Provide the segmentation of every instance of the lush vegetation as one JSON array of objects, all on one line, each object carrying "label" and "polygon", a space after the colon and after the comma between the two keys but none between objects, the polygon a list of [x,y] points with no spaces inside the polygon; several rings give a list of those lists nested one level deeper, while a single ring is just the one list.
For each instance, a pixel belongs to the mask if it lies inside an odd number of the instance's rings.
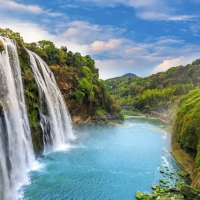
[{"label": "lush vegetation", "polygon": [[180,66],[171,68],[165,72],[157,73],[145,78],[141,78],[137,77],[135,78],[113,79],[107,80],[105,81],[110,93],[117,99],[119,99],[123,106],[133,106],[137,110],[148,112],[148,111],[152,111],[165,112],[174,104],[178,104],[180,97],[188,93],[189,91],[194,89],[200,85],[200,82],[198,77],[198,73],[197,73],[200,68],[200,59],[198,59],[192,63],[185,66]]},{"label": "lush vegetation", "polygon": [[24,44],[24,41],[22,37],[21,37],[19,32],[14,32],[10,29],[8,28],[4,29],[0,28],[0,34],[1,36],[9,38],[16,41],[18,44]]},{"label": "lush vegetation", "polygon": [[[196,172],[200,170],[200,140],[199,134],[200,130],[199,126],[200,120],[200,91],[199,87],[200,83],[199,79],[200,69],[200,59],[196,60],[191,64],[171,68],[165,72],[154,74],[146,78],[142,78],[131,75],[110,79],[105,82],[99,79],[98,69],[95,66],[95,62],[89,55],[83,56],[79,53],[74,53],[70,51],[65,47],[58,48],[50,41],[43,40],[36,43],[26,44],[23,40],[19,33],[15,33],[8,29],[0,29],[0,35],[13,39],[17,41],[18,52],[22,69],[22,76],[25,88],[25,95],[28,107],[28,112],[35,152],[42,150],[42,138],[41,129],[39,123],[39,104],[37,87],[30,67],[29,58],[24,46],[33,51],[43,58],[49,65],[55,76],[59,87],[63,94],[72,117],[80,117],[82,121],[86,121],[92,117],[94,120],[99,119],[105,120],[108,118],[118,118],[122,120],[123,116],[120,110],[120,106],[130,106],[139,111],[150,112],[154,111],[161,112],[176,113],[174,111],[178,110],[173,127],[173,136],[177,140],[186,151],[191,151],[195,152]],[[0,51],[3,51],[4,47],[0,42]],[[3,112],[0,104],[0,114]]]},{"label": "lush vegetation", "polygon": [[189,151],[193,150],[193,151],[197,152],[196,159],[196,161],[195,159],[197,171],[198,170],[200,169],[200,136],[199,138],[200,130],[200,125],[199,127],[200,121],[200,90],[194,90],[187,95],[183,98],[181,99],[178,110],[176,118],[174,122],[173,129],[173,137],[175,137],[177,141],[181,144],[182,148],[186,149]]},{"label": "lush vegetation", "polygon": [[[74,53],[70,51],[68,51],[67,47],[62,46],[59,50],[51,41],[42,40],[37,43],[26,44],[26,47],[40,56],[50,67],[54,73],[60,88],[63,92],[70,112],[73,116],[82,115],[83,120],[88,118],[89,116],[94,117],[97,109],[102,109],[104,114],[110,113],[118,118],[122,119],[123,117],[120,111],[120,106],[110,95],[107,89],[103,80],[99,80],[98,70],[95,66],[95,62],[89,55],[83,56],[79,52]],[[71,91],[70,94],[66,91]]]},{"label": "lush vegetation", "polygon": [[[103,118],[105,122],[107,119],[107,115],[112,116],[115,118],[123,119],[120,109],[120,104],[111,97],[107,89],[103,80],[99,80],[98,70],[95,66],[95,62],[89,55],[83,56],[79,53],[75,53],[68,51],[66,47],[57,48],[51,41],[42,40],[37,43],[33,43],[29,44],[25,43],[19,33],[16,33],[9,29],[0,29],[0,35],[16,41],[17,48],[21,69],[22,78],[24,83],[25,94],[25,98],[28,110],[28,114],[31,130],[34,148],[35,152],[40,152],[43,147],[41,127],[39,123],[40,119],[39,108],[40,108],[40,104],[37,86],[30,66],[29,55],[24,47],[28,48],[43,58],[49,65],[55,76],[58,84],[63,94],[72,117],[79,117],[79,121],[83,122],[87,119],[93,119]],[[0,40],[0,51],[4,50],[3,44]],[[0,116],[2,112],[2,108],[0,104]]]},{"label": "lush vegetation", "polygon": [[[79,115],[83,120],[89,117],[98,116],[94,113],[99,109],[103,110],[104,115],[109,114],[113,116],[118,118],[123,119],[123,116],[120,110],[120,104],[113,99],[110,95],[107,89],[103,80],[99,80],[98,70],[95,66],[95,62],[89,55],[83,56],[79,52],[74,53],[70,51],[68,51],[67,47],[63,46],[61,48],[57,48],[52,41],[43,40],[36,43],[27,44],[20,35],[7,28],[5,29],[0,29],[0,35],[11,39],[17,41],[18,47],[25,47],[39,55],[50,67],[54,74],[57,80],[58,85],[63,93],[70,112],[73,116],[71,117]],[[21,54],[21,50],[18,50],[19,55],[21,56],[20,61],[21,63],[24,80],[26,83],[26,87],[31,84],[26,81],[27,77],[26,78],[27,73],[32,73],[24,70],[29,65],[28,61],[23,61],[22,57],[26,57],[26,53],[25,49]],[[4,47],[0,43],[0,49]],[[28,91],[25,93],[28,94]]]}]

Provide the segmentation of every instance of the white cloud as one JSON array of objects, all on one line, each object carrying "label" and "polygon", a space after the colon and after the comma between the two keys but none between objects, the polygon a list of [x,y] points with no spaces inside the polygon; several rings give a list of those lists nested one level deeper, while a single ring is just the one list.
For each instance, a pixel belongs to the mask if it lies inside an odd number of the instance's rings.
[{"label": "white cloud", "polygon": [[96,63],[97,68],[99,68],[100,76],[100,78],[105,80],[106,79],[112,78],[114,77],[121,76],[127,72],[138,73],[139,67],[134,67],[134,60],[126,60],[120,59],[117,59],[113,60],[95,60],[95,65]]},{"label": "white cloud", "polygon": [[32,23],[23,23],[19,21],[16,21],[12,20],[10,21],[6,21],[6,23],[1,21],[0,22],[0,27],[3,28],[8,28],[8,27],[15,32],[19,32],[20,34],[23,38],[25,42],[29,43],[33,42],[37,42],[41,40],[49,40],[53,42],[54,42],[55,45],[60,48],[62,46],[67,46],[69,50],[73,51],[74,52],[79,52],[83,54],[84,55],[88,54],[87,53],[82,46],[78,44],[68,40],[67,38],[63,37],[60,35],[50,34],[46,28],[40,25]]},{"label": "white cloud", "polygon": [[[105,26],[94,24],[84,21],[77,20],[73,21],[65,15],[65,20],[59,20],[59,22],[52,21],[51,18],[46,18],[37,23],[34,23],[20,19],[8,18],[1,13],[2,6],[0,9],[0,16],[2,19],[0,22],[0,27],[5,28],[9,28],[16,32],[20,32],[20,33],[26,42],[37,42],[44,39],[49,40],[55,43],[57,47],[67,46],[68,50],[75,52],[79,52],[83,55],[89,54],[96,59],[96,65],[100,70],[100,77],[105,79],[115,76],[120,76],[126,73],[131,72],[139,76],[149,75],[152,71],[153,67],[157,66],[154,70],[155,73],[161,70],[165,70],[171,67],[181,64],[185,64],[199,57],[200,53],[200,47],[197,45],[185,44],[185,41],[180,39],[168,36],[169,37],[149,38],[147,41],[139,42],[133,40],[124,38],[123,35],[126,31],[125,29],[106,25]],[[38,14],[44,10],[38,6],[32,7],[16,3],[11,6],[13,10],[21,9],[28,13]],[[129,2],[129,4],[133,3],[138,9],[149,6],[151,8],[156,1],[154,0],[151,6],[151,1],[140,2],[140,1]],[[111,1],[112,4],[117,1]],[[120,0],[117,2],[122,3],[122,1]],[[191,54],[191,58],[187,56]],[[11,3],[11,0],[6,1]],[[50,22],[53,25],[49,26]]]},{"label": "white cloud", "polygon": [[98,41],[98,40],[93,42],[92,44],[88,45],[84,45],[83,47],[87,50],[91,52],[97,54],[95,53],[100,53],[112,50],[116,50],[116,49],[121,47],[122,41],[121,39],[111,39],[107,41]]},{"label": "white cloud", "polygon": [[68,39],[78,43],[87,44],[91,43],[97,40],[107,40],[114,37],[118,37],[127,30],[120,28],[115,28],[111,26],[102,26],[95,24],[91,24],[85,21],[80,21],[76,20],[68,23],[65,25],[66,29],[62,35],[64,37],[68,38]]},{"label": "white cloud", "polygon": [[18,14],[23,13],[29,13],[37,15],[40,14],[47,15],[53,17],[61,16],[62,14],[60,13],[52,12],[49,10],[45,10],[42,8],[36,5],[28,5],[20,4],[14,1],[10,0],[0,0],[0,5],[1,3],[0,10],[0,11],[5,13],[10,12],[18,12]]},{"label": "white cloud", "polygon": [[164,12],[148,11],[141,11],[143,12],[138,12],[137,15],[139,18],[149,20],[166,21],[184,21],[193,20],[199,17],[195,15],[179,15],[171,14],[166,12],[162,13]]},{"label": "white cloud", "polygon": [[183,65],[189,64],[197,58],[197,55],[194,55],[186,57],[182,56],[174,59],[169,60],[165,60],[160,64],[155,67],[152,72],[153,73],[163,72],[169,69],[169,68],[178,66]]},{"label": "white cloud", "polygon": [[[109,2],[106,0],[83,0],[84,2],[93,3],[94,3],[100,6],[107,7],[114,7],[120,4],[125,6],[132,7],[134,8],[136,12],[136,16],[141,19],[150,20],[156,20],[161,21],[159,20],[170,21],[184,21],[193,20],[197,18],[199,18],[199,16],[191,14],[187,15],[181,15],[176,13],[180,13],[180,6],[176,5],[176,1],[156,0],[128,0],[110,0]],[[194,0],[192,1],[196,1],[198,0]]]},{"label": "white cloud", "polygon": [[95,3],[101,6],[116,6],[118,4],[122,4],[126,6],[129,6],[137,8],[149,7],[153,7],[156,5],[154,4],[160,5],[165,1],[159,0],[147,0],[143,1],[139,0],[110,0],[109,2],[106,0],[83,0],[83,1],[87,2],[91,3],[89,2]]}]

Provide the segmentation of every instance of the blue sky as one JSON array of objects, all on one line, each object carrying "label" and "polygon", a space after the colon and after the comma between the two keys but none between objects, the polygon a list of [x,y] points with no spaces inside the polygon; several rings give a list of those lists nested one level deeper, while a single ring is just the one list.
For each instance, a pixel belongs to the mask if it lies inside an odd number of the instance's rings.
[{"label": "blue sky", "polygon": [[73,52],[79,52],[83,55],[89,54],[95,61],[100,73],[100,78],[105,79],[122,75],[126,73],[132,73],[143,77],[160,71],[164,71],[171,67],[183,64],[185,65],[200,57],[200,0],[126,0],[56,0],[52,1],[48,0],[0,0],[0,28],[10,28],[14,31],[19,31],[26,42],[36,42],[44,39],[53,41],[57,47],[66,46]]}]

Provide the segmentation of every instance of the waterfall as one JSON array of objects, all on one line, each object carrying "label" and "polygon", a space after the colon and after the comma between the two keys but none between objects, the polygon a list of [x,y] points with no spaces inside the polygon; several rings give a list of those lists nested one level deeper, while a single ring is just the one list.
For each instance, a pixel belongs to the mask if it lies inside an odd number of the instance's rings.
[{"label": "waterfall", "polygon": [[43,132],[44,153],[48,153],[49,151],[63,149],[67,141],[74,138],[71,123],[71,119],[69,115],[62,95],[60,91],[57,86],[53,73],[51,72],[49,68],[43,60],[37,55],[31,51],[27,50],[29,54],[30,58],[31,66],[36,82],[38,87],[41,105],[40,108],[40,122]]},{"label": "waterfall", "polygon": [[[24,90],[21,75],[21,70],[16,46],[11,40],[0,36],[0,40],[3,44],[5,49],[0,54],[0,109],[4,110],[2,116],[0,114],[0,200],[16,200],[18,197],[18,190],[22,184],[24,184],[28,179],[28,173],[35,164],[35,157],[33,147],[24,94]],[[28,50],[27,51],[30,57],[31,68],[38,88],[40,101],[40,124],[43,134],[44,153],[47,153],[53,150],[63,149],[68,141],[74,138],[71,123],[71,119],[69,115],[62,95],[57,86],[54,76],[48,67],[42,59],[34,53]]]},{"label": "waterfall", "polygon": [[21,76],[21,70],[15,44],[9,39],[0,36],[0,39],[4,45],[5,49],[4,51],[0,53],[0,103],[3,108],[3,115],[5,116],[0,118],[0,200],[12,200],[17,199],[17,191],[21,184],[22,184],[28,179],[27,174],[28,171],[35,161],[30,129],[28,121],[27,112],[24,96],[24,91]]}]

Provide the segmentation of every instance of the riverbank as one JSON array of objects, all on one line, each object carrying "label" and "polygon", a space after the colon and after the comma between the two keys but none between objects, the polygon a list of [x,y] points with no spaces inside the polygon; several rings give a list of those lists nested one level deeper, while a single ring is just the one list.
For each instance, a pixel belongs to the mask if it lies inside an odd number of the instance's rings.
[{"label": "riverbank", "polygon": [[85,117],[84,115],[72,116],[72,122],[74,125],[89,124],[121,124],[123,123],[123,119],[119,119],[114,116],[110,114],[106,114],[106,115],[99,117],[89,116]]},{"label": "riverbank", "polygon": [[[195,200],[200,200],[200,173],[195,173],[195,159],[196,155],[195,152],[189,151],[187,151],[180,146],[180,145],[172,135],[171,142],[171,152],[177,163],[181,166],[182,170],[179,175],[184,176],[187,180],[187,184],[178,184],[174,187],[167,185],[163,184],[163,183],[156,187],[152,186],[153,192],[152,194],[148,194],[140,192],[136,193],[136,198],[138,199],[145,200],[149,200],[158,198],[161,200],[169,199],[174,200],[188,199]],[[152,117],[162,121],[167,124],[171,126],[172,126],[173,122],[167,114],[164,114],[156,112],[150,112],[146,113],[138,112],[133,112],[132,115],[141,115],[147,117]],[[188,177],[192,180],[188,182]]]},{"label": "riverbank", "polygon": [[178,164],[182,166],[184,170],[188,173],[191,180],[191,187],[195,188],[199,190],[200,190],[200,172],[198,172],[195,168],[195,160],[196,154],[193,152],[187,152],[181,148],[180,144],[177,142],[175,138],[172,138],[171,146],[172,148],[172,153]]}]

